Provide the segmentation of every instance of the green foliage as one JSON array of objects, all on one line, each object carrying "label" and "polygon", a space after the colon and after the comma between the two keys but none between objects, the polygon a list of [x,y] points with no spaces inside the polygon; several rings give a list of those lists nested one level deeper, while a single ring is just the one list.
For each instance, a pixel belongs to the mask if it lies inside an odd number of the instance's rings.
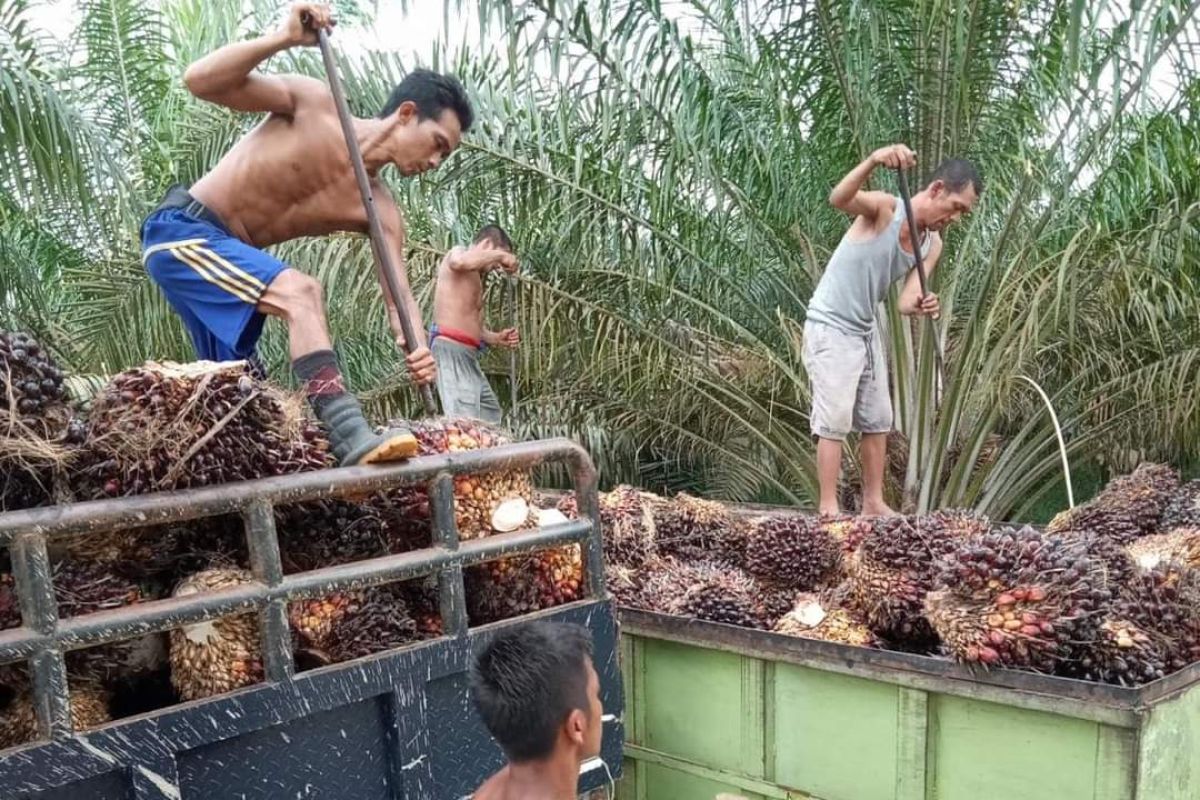
[{"label": "green foliage", "polygon": [[[1019,514],[1062,477],[1050,416],[1021,375],[1046,388],[1063,424],[1072,461],[1116,468],[1141,455],[1183,461],[1200,455],[1200,337],[1197,244],[1200,85],[1195,81],[1196,3],[1162,0],[1135,4],[992,0],[966,2],[650,0],[484,1],[476,11],[484,45],[434,47],[431,66],[456,71],[475,97],[480,121],[457,155],[431,177],[391,184],[407,215],[412,281],[428,304],[432,270],[443,251],[492,219],[515,233],[520,251],[521,407],[513,422],[523,435],[571,435],[588,445],[609,480],[704,491],[732,498],[808,502],[816,489],[806,379],[799,359],[805,304],[848,221],[825,202],[831,186],[872,148],[900,139],[912,143],[925,170],[951,154],[979,162],[988,184],[978,211],[950,235],[934,286],[943,299],[947,374],[936,380],[930,328],[885,309],[898,428],[909,442],[901,489],[912,505],[971,505],[999,517]],[[139,267],[137,233],[141,217],[171,182],[196,180],[255,121],[191,99],[178,79],[185,64],[219,44],[264,29],[274,9],[232,2],[88,0],[67,50],[30,32],[26,0],[0,0],[0,324],[33,327],[75,370],[103,374],[151,358],[189,358],[183,331]],[[351,380],[378,415],[416,411],[394,355],[364,240],[337,236],[289,243],[278,254],[325,282],[332,323]],[[358,114],[371,114],[410,65],[385,52],[347,59],[345,79]],[[271,324],[262,350],[277,375],[286,375],[286,343],[280,326]],[[321,74],[314,52],[281,54],[269,68]],[[507,358],[493,354],[487,364],[503,400],[508,393]],[[489,291],[488,314],[500,324],[499,285]],[[891,175],[877,174],[876,187],[894,187]]]}]

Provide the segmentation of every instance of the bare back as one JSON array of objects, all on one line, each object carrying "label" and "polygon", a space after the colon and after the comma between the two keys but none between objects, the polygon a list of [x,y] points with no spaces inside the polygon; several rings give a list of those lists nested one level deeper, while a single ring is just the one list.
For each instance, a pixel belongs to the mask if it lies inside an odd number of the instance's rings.
[{"label": "bare back", "polygon": [[[199,200],[218,214],[238,237],[255,246],[262,247],[304,236],[321,235],[336,231],[366,232],[366,217],[329,87],[314,79],[287,76],[298,88],[296,109],[292,115],[271,114],[244,137],[189,191]],[[364,136],[359,132],[360,146]]]},{"label": "bare back", "polygon": [[462,248],[455,248],[440,262],[437,273],[434,306],[434,322],[441,328],[454,328],[480,340],[484,331],[483,308],[483,282],[481,273],[475,270],[454,270],[449,266],[450,257],[456,250],[461,252]]}]

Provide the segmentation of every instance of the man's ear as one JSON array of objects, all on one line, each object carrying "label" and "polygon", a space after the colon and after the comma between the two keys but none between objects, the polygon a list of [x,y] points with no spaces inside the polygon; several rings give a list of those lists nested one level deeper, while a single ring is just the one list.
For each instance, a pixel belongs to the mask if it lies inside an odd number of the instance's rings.
[{"label": "man's ear", "polygon": [[409,100],[403,102],[399,105],[394,113],[397,120],[402,124],[406,124],[411,120],[417,119],[417,107],[414,101]]},{"label": "man's ear", "polygon": [[569,714],[565,724],[566,731],[569,739],[572,743],[582,747],[585,743],[587,728],[587,721],[585,712],[579,709],[574,709]]},{"label": "man's ear", "polygon": [[946,192],[946,186],[944,180],[938,179],[930,183],[927,189],[931,197],[938,197]]}]

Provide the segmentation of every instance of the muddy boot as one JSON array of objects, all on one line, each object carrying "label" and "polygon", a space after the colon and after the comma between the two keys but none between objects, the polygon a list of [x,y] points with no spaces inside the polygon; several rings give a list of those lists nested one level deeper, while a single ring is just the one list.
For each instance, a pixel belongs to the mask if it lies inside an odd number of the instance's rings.
[{"label": "muddy boot", "polygon": [[345,466],[405,460],[415,455],[419,447],[418,441],[406,426],[394,427],[380,434],[373,432],[362,413],[359,403],[353,395],[343,394],[323,404],[318,413],[328,432],[331,449],[340,466]]}]

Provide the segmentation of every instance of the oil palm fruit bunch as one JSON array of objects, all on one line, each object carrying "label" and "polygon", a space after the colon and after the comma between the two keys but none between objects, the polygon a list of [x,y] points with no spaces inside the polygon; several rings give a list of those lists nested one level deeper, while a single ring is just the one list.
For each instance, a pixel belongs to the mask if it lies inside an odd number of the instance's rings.
[{"label": "oil palm fruit bunch", "polygon": [[1146,569],[1153,568],[1164,562],[1176,562],[1194,568],[1200,567],[1200,526],[1194,527],[1178,527],[1167,533],[1155,534],[1138,539],[1128,546],[1127,552],[1131,560],[1140,567]]},{"label": "oil palm fruit bunch", "polygon": [[1136,538],[1156,532],[1164,510],[1179,484],[1178,474],[1170,467],[1158,464],[1145,463],[1138,466],[1131,474],[1114,478],[1092,501],[1056,515],[1046,529],[1053,533],[1067,531],[1088,531],[1111,538],[1121,544],[1127,544]]},{"label": "oil palm fruit bunch", "polygon": [[[112,720],[110,711],[111,695],[105,687],[96,682],[72,679],[68,683],[72,726],[75,731],[83,731],[106,723]],[[7,707],[0,711],[0,749],[11,747],[35,741],[38,737],[34,699],[30,690],[25,690],[16,694]]]},{"label": "oil palm fruit bunch", "polygon": [[934,526],[941,529],[954,538],[964,538],[985,533],[991,528],[990,520],[985,516],[968,509],[940,509],[922,517],[920,522],[922,527]]},{"label": "oil palm fruit bunch", "polygon": [[1130,686],[1136,686],[1164,676],[1166,669],[1166,655],[1160,638],[1128,619],[1111,615],[1101,622],[1095,638],[1086,649],[1086,654],[1065,673],[1079,679]]},{"label": "oil palm fruit bunch", "polygon": [[853,515],[843,514],[841,515],[822,515],[817,520],[818,526],[838,542],[843,554],[847,556],[857,549],[860,543],[872,529],[872,523],[869,518]]},{"label": "oil palm fruit bunch", "polygon": [[582,577],[582,557],[578,544],[539,551],[533,555],[502,558],[467,569],[464,574],[469,615],[476,624],[495,621],[573,601],[581,597]]},{"label": "oil palm fruit bunch", "polygon": [[289,624],[293,634],[294,642],[298,648],[325,652],[328,647],[328,639],[334,624],[344,616],[351,609],[361,604],[363,597],[362,592],[352,591],[340,591],[323,597],[292,601],[288,607]]},{"label": "oil palm fruit bunch", "polygon": [[[489,535],[492,531],[492,515],[500,504],[507,500],[522,498],[531,509],[533,505],[532,479],[528,470],[514,470],[493,471],[474,475],[459,475],[454,478],[454,511],[460,539],[467,540]],[[419,443],[419,455],[436,455],[477,450],[511,443],[512,439],[497,428],[476,420],[465,418],[446,418],[403,423],[410,427]],[[428,493],[425,486],[407,486],[390,493],[402,517],[427,537],[432,525]]]},{"label": "oil palm fruit bunch", "polygon": [[417,626],[418,635],[422,638],[435,638],[443,635],[444,629],[440,608],[440,595],[437,576],[429,576],[395,584],[396,590],[404,601]]},{"label": "oil palm fruit bunch", "polygon": [[616,602],[618,606],[636,608],[641,607],[640,598],[642,587],[642,569],[606,562],[605,569],[605,583],[608,591]]},{"label": "oil palm fruit bunch", "polygon": [[130,528],[100,533],[85,532],[49,541],[50,553],[62,560],[71,560],[103,565],[119,575],[138,580],[148,578],[161,579],[171,584],[192,573],[214,566],[240,566],[248,563],[248,553],[243,524],[238,515],[223,515],[213,517],[145,527]]},{"label": "oil palm fruit bunch", "polygon": [[756,518],[750,523],[746,557],[746,569],[756,576],[783,584],[795,591],[810,591],[831,577],[839,566],[841,554],[838,542],[814,518],[798,515],[773,515]]},{"label": "oil palm fruit bunch", "polygon": [[1128,548],[1122,546],[1109,537],[1093,533],[1081,535],[1081,540],[1088,554],[1100,564],[1106,572],[1106,585],[1114,590],[1125,585],[1132,580],[1137,571],[1137,566]]},{"label": "oil palm fruit bunch", "polygon": [[854,601],[863,612],[870,627],[877,634],[898,644],[921,648],[936,638],[923,613],[925,594],[932,588],[936,560],[950,551],[957,541],[942,528],[921,525],[919,519],[895,516],[873,519],[872,529],[850,559],[848,568]]},{"label": "oil palm fruit bunch", "polygon": [[[154,588],[120,575],[104,565],[70,560],[57,562],[52,569],[53,582],[60,618],[76,617],[144,602],[155,598]],[[162,666],[165,661],[165,652],[161,634],[154,633],[130,639],[69,651],[66,657],[69,672],[82,678],[109,682],[119,677],[145,675]]]},{"label": "oil palm fruit bunch", "polygon": [[680,493],[673,498],[655,507],[655,540],[660,553],[698,560],[714,561],[735,566],[744,565],[748,524],[733,515],[723,504]]},{"label": "oil palm fruit bunch", "polygon": [[356,602],[351,603],[345,612],[333,620],[325,644],[325,651],[334,663],[363,657],[402,646],[420,639],[417,623],[412,617],[402,596],[396,587],[390,585],[364,590]]},{"label": "oil palm fruit bunch", "polygon": [[0,631],[21,626],[21,615],[14,577],[11,573],[0,573]]},{"label": "oil palm fruit bunch", "polygon": [[[184,626],[170,631],[170,660],[172,684],[183,700],[195,700],[226,692],[259,682],[264,678],[259,630],[255,613],[246,613]],[[250,573],[244,570],[219,568],[199,572],[182,581],[173,593],[175,597],[218,590],[245,584],[252,580]]]},{"label": "oil palm fruit bunch", "polygon": [[865,647],[876,646],[877,640],[862,617],[833,603],[827,594],[802,593],[796,597],[793,607],[772,627],[773,631],[795,637],[808,638]]},{"label": "oil palm fruit bunch", "polygon": [[62,371],[35,339],[26,333],[0,331],[0,511],[37,507],[53,502],[55,477],[69,460],[71,445],[78,444],[83,430],[67,404]]},{"label": "oil palm fruit bunch", "polygon": [[758,595],[759,587],[752,577],[740,569],[722,564],[700,564],[693,564],[686,574],[687,586],[674,607],[674,612],[696,619],[758,629],[766,628],[761,601]]},{"label": "oil palm fruit bunch", "polygon": [[286,572],[304,571],[382,556],[389,552],[387,526],[379,510],[372,503],[357,503],[344,500],[332,499],[309,502],[275,508],[275,516],[281,554]]},{"label": "oil palm fruit bunch", "polygon": [[[621,485],[608,492],[599,494],[599,509],[602,531],[603,549],[606,563],[624,565],[635,568],[641,566],[654,551],[656,536],[655,510],[666,501],[656,495],[642,491],[627,485]],[[577,501],[573,492],[561,497],[557,505],[558,510],[572,520],[578,517]]]},{"label": "oil palm fruit bunch", "polygon": [[1139,570],[1132,580],[1121,589],[1114,611],[1157,638],[1163,649],[1166,672],[1174,672],[1200,660],[1200,571],[1181,562],[1163,561],[1151,568]]},{"label": "oil palm fruit bunch", "polygon": [[1194,528],[1200,529],[1200,477],[1187,482],[1178,487],[1170,496],[1163,511],[1159,526],[1161,530],[1168,531],[1179,527]]},{"label": "oil palm fruit bunch", "polygon": [[79,499],[134,495],[159,490],[176,490],[320,469],[332,464],[323,435],[304,414],[301,400],[247,374],[240,365],[205,362],[184,365],[151,363],[116,375],[95,399],[89,417],[87,464],[80,476]]},{"label": "oil palm fruit bunch", "polygon": [[938,560],[934,589],[925,599],[926,614],[947,650],[960,660],[988,665],[1004,665],[1051,673],[1067,657],[1070,643],[1093,641],[1099,624],[1113,598],[1104,565],[1089,553],[1086,542],[1079,537],[1042,534],[1028,527],[996,530],[964,540]]}]

